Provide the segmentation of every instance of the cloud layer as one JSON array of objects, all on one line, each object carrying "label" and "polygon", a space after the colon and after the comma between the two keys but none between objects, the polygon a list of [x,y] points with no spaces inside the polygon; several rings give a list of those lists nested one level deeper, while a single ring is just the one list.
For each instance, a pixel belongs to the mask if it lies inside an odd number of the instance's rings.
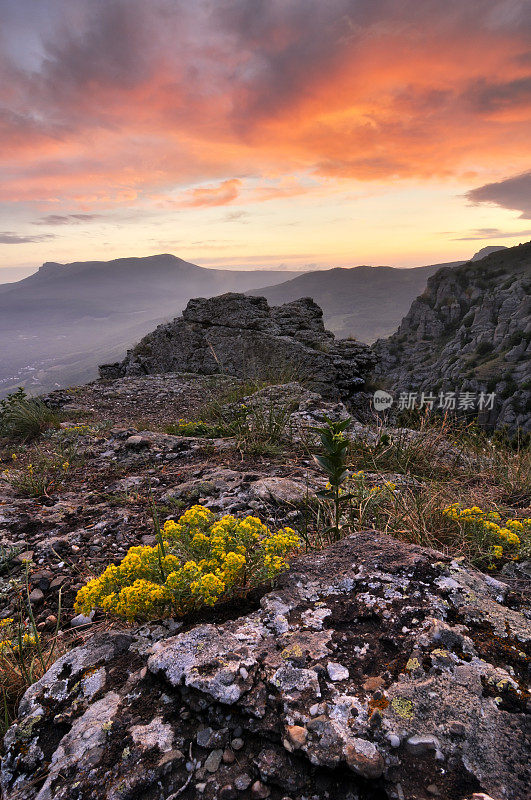
[{"label": "cloud layer", "polygon": [[[347,0],[125,0],[42,0],[37,7],[33,0],[0,0],[3,21],[0,64],[0,199],[10,202],[70,203],[69,209],[133,204],[143,198],[187,208],[231,204],[243,196],[256,202],[309,190],[310,183],[286,186],[285,175],[310,175],[318,186],[346,178],[388,181],[471,175],[488,162],[493,176],[521,172],[527,167],[531,96],[530,18],[527,0]],[[528,174],[470,192],[473,202],[489,201],[530,214],[520,201],[509,204]],[[76,219],[57,213],[49,224],[72,224]]]}]

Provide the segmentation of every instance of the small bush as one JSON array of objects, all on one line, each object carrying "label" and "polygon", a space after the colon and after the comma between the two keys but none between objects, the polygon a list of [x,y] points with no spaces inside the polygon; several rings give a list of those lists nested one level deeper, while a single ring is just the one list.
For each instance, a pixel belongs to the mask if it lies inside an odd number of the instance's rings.
[{"label": "small bush", "polygon": [[487,354],[492,352],[494,348],[494,344],[490,341],[484,340],[479,343],[476,349],[477,356],[483,356]]},{"label": "small bush", "polygon": [[518,520],[508,519],[502,523],[500,514],[496,512],[486,512],[475,506],[463,510],[457,502],[442,510],[443,515],[452,522],[467,539],[474,541],[484,555],[483,566],[493,570],[501,561],[518,560],[522,552],[528,548],[531,535],[531,519]]},{"label": "small bush", "polygon": [[23,389],[19,388],[16,392],[3,400],[0,406],[0,434],[12,439],[28,441],[36,438],[48,429],[59,427],[59,420],[56,413],[45,405],[42,401],[36,398],[28,398]]},{"label": "small bush", "polygon": [[32,453],[31,462],[19,463],[17,454],[12,454],[13,468],[9,470],[4,470],[3,475],[11,484],[16,493],[23,497],[34,498],[47,497],[53,491],[59,488],[77,459],[74,447],[59,448],[57,452],[49,453],[37,449]]},{"label": "small bush", "polygon": [[172,423],[165,428],[165,432],[172,435],[191,437],[220,438],[234,435],[234,429],[229,425],[217,424],[206,422],[200,420],[194,421],[188,421],[181,419],[176,423]]},{"label": "small bush", "polygon": [[78,592],[75,607],[77,612],[88,613],[95,607],[129,620],[140,619],[152,619],[174,615],[181,615],[204,606],[213,606],[219,601],[245,595],[250,589],[274,578],[287,568],[286,554],[300,546],[300,539],[290,527],[273,533],[257,518],[250,516],[240,520],[228,515],[218,520],[208,508],[196,505],[184,513],[177,522],[166,521],[157,545],[132,547],[119,565],[110,565],[101,576],[92,580]]}]

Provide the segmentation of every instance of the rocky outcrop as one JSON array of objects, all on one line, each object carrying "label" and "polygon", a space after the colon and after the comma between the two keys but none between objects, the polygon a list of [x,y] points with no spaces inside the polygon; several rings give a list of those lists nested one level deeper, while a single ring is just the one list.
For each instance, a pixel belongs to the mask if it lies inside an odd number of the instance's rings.
[{"label": "rocky outcrop", "polygon": [[517,247],[494,252],[479,261],[453,269],[442,269],[429,279],[427,289],[414,303],[394,335],[375,344],[372,348],[379,359],[376,375],[396,394],[405,391],[437,395],[441,392],[472,393],[478,398],[480,393],[495,395],[492,408],[488,407],[479,413],[479,421],[489,428],[507,426],[512,432],[519,428],[531,431],[531,242]]},{"label": "rocky outcrop", "polygon": [[172,372],[186,372],[209,375],[219,373],[247,378],[275,376],[302,380],[326,397],[346,399],[363,387],[365,377],[375,364],[375,357],[367,346],[352,340],[335,340],[334,335],[324,329],[321,309],[308,297],[281,306],[270,308],[265,298],[229,293],[217,297],[190,300],[181,317],[160,326],[129,352],[121,363],[100,366],[100,376],[106,378]]},{"label": "rocky outcrop", "polygon": [[268,798],[356,800],[427,800],[434,797],[461,800],[481,790],[497,800],[525,800],[530,783],[528,759],[530,735],[525,713],[529,697],[525,685],[531,628],[504,584],[467,569],[440,554],[370,532],[356,534],[325,550],[300,558],[252,612],[238,618],[235,607],[217,611],[217,625],[206,620],[190,628],[174,622],[101,635],[65,655],[23,696],[17,721],[6,734],[2,774],[3,800],[174,800],[178,797],[229,800]]}]

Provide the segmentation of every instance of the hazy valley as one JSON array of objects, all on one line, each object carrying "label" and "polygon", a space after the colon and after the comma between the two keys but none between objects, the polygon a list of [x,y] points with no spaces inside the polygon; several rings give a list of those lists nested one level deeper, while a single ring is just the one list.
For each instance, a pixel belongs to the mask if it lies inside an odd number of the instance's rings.
[{"label": "hazy valley", "polygon": [[322,307],[327,328],[340,337],[351,336],[367,344],[394,332],[413,301],[424,290],[428,278],[443,266],[456,266],[464,262],[407,269],[362,266],[349,269],[333,269],[299,274],[274,270],[240,271],[205,269],[168,254],[141,258],[127,258],[106,262],[45,263],[36,273],[18,282],[0,285],[0,397],[22,384],[34,393],[88,381],[96,377],[98,364],[118,359],[156,325],[178,316],[190,298],[214,296],[228,291],[245,292],[265,296],[271,305],[278,305],[309,295]]}]

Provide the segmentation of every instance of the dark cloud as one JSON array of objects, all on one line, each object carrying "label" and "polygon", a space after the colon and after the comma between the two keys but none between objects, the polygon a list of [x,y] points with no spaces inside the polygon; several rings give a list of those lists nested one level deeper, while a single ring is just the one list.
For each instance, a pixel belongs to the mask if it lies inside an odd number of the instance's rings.
[{"label": "dark cloud", "polygon": [[43,217],[38,220],[34,221],[34,225],[62,225],[79,224],[92,221],[101,218],[102,215],[98,214],[75,213],[66,215],[50,214]]},{"label": "dark cloud", "polygon": [[516,238],[525,239],[531,235],[531,229],[514,232],[507,232],[497,228],[481,228],[473,231],[468,235],[455,238],[454,241],[472,241],[490,239],[514,239]]},{"label": "dark cloud", "polygon": [[465,196],[475,204],[490,203],[507,209],[521,211],[520,218],[531,219],[531,169],[530,171],[508,178],[499,182],[490,183],[468,191]]},{"label": "dark cloud", "polygon": [[511,109],[521,106],[528,106],[531,102],[531,75],[509,81],[496,83],[491,83],[484,79],[476,80],[465,93],[465,98],[470,101],[476,110],[481,113],[489,113]]},{"label": "dark cloud", "polygon": [[36,243],[51,239],[56,238],[54,234],[30,235],[21,235],[11,232],[2,232],[0,235],[0,244],[17,244]]}]

